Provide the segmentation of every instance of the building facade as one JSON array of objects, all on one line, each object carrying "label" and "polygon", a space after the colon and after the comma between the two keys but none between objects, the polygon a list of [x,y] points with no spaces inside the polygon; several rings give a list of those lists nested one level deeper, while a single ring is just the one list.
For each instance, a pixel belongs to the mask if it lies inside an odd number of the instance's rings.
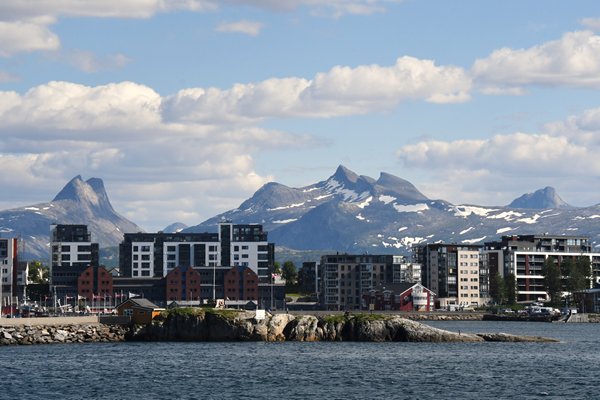
[{"label": "building facade", "polygon": [[0,238],[0,316],[11,313],[11,311],[18,302],[16,299],[18,291],[18,273],[17,269],[18,263],[18,240],[15,238]]},{"label": "building facade", "polygon": [[89,266],[79,274],[77,288],[78,300],[83,299],[91,303],[99,299],[110,299],[112,303],[114,294],[113,289],[113,275],[103,267],[95,266]]},{"label": "building facade", "polygon": [[166,284],[166,301],[196,301],[200,299],[201,283],[201,279],[200,272],[191,267],[177,267],[170,271],[165,278]]},{"label": "building facade", "polygon": [[217,233],[129,233],[124,235],[124,239],[120,246],[120,269],[122,276],[131,277],[163,277],[177,267],[213,268],[237,266],[248,267],[258,275],[261,282],[269,283],[269,273],[274,263],[274,245],[268,242],[267,234],[259,224],[244,224],[220,223]]},{"label": "building facade", "polygon": [[592,252],[592,246],[589,238],[580,236],[542,235],[515,235],[511,236],[503,236],[500,241],[485,243],[482,253],[483,262],[487,265],[491,276],[498,274],[503,277],[514,273],[517,287],[517,302],[525,302],[543,300],[548,298],[545,286],[543,271],[545,261],[549,257],[555,257],[559,266],[566,259],[573,259],[584,257],[589,259],[592,270],[592,279],[589,284],[600,283],[600,253]]},{"label": "building facade", "polygon": [[259,296],[258,276],[249,267],[239,266],[234,266],[225,274],[224,279],[225,300],[258,300]]},{"label": "building facade", "polygon": [[375,311],[401,311],[410,312],[419,311],[428,312],[434,310],[434,302],[435,294],[430,290],[419,283],[399,283],[395,284],[390,284],[382,285],[364,292],[363,295],[363,300],[367,305],[367,309]]},{"label": "building facade", "polygon": [[323,308],[329,310],[362,310],[367,308],[363,298],[363,293],[385,283],[394,283],[393,255],[373,255],[367,254],[361,255],[337,254],[322,256],[319,268],[321,276],[320,300]]},{"label": "building facade", "polygon": [[424,244],[413,247],[414,260],[422,266],[422,284],[435,293],[437,297],[436,302],[440,308],[453,308],[476,307],[484,304],[488,301],[489,283],[489,274],[484,265],[480,264],[480,250],[481,246],[475,245],[435,243],[437,244]]},{"label": "building facade", "polygon": [[75,298],[77,294],[77,288],[79,275],[90,266],[98,266],[99,260],[99,247],[98,243],[93,243],[91,239],[91,234],[86,225],[68,225],[60,224],[58,225],[51,225],[51,232],[50,236],[51,240],[50,247],[51,260],[50,267],[50,281],[51,289],[54,294],[56,299],[71,298]]}]

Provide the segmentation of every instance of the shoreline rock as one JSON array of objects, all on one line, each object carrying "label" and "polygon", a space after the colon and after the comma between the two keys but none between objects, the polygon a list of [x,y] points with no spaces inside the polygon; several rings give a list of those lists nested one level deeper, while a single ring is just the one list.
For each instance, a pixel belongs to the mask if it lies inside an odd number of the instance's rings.
[{"label": "shoreline rock", "polygon": [[277,342],[289,341],[310,342],[324,341],[389,342],[475,343],[482,342],[559,342],[555,339],[533,336],[513,335],[502,333],[458,333],[435,328],[423,323],[393,315],[355,314],[321,316],[281,314],[268,315],[266,319],[260,321],[254,320],[254,312],[240,312],[229,310],[214,310],[210,312],[191,310],[180,312],[171,312],[147,325],[124,326],[120,325],[85,324],[0,326],[0,345],[23,345],[65,343],[115,342],[132,341],[254,341]]},{"label": "shoreline rock", "polygon": [[254,320],[253,313],[241,313],[236,316],[208,312],[196,314],[170,314],[145,326],[137,326],[128,333],[125,340],[138,341],[286,341],[314,342],[321,341],[402,342],[431,342],[444,343],[455,342],[459,343],[492,341],[499,342],[557,342],[558,340],[547,338],[493,333],[477,334],[452,332],[432,327],[422,323],[397,316],[389,316],[365,314],[326,316],[278,314],[261,321]]},{"label": "shoreline rock", "polygon": [[5,345],[23,345],[46,344],[73,343],[108,342],[121,342],[125,340],[125,335],[129,328],[124,326],[95,324],[88,324],[84,325],[74,324],[68,325],[30,325],[0,326],[0,346]]}]

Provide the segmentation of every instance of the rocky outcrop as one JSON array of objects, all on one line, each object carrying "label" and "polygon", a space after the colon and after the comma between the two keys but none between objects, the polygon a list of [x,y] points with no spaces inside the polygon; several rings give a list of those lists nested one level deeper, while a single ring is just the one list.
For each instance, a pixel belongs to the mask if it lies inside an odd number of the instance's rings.
[{"label": "rocky outcrop", "polygon": [[129,328],[121,326],[112,326],[98,324],[94,325],[62,325],[56,326],[52,325],[22,326],[10,326],[0,327],[0,345],[27,345],[40,344],[63,343],[107,342],[119,342],[125,340],[125,334]]},{"label": "rocky outcrop", "polygon": [[259,321],[255,320],[253,313],[223,314],[217,312],[186,313],[180,313],[169,315],[149,325],[136,327],[127,337],[128,340],[148,341],[301,341],[309,342],[320,341],[358,341],[381,342],[389,341],[408,342],[470,342],[501,341],[506,342],[555,341],[547,338],[511,335],[499,333],[487,334],[477,334],[457,333],[434,328],[424,324],[399,317],[365,314],[320,317],[309,315],[295,316],[287,314],[278,314]]}]

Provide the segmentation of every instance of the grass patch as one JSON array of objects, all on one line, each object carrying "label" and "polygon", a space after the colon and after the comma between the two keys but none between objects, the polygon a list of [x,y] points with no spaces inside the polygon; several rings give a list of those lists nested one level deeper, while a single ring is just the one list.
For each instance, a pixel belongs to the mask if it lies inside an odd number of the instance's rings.
[{"label": "grass patch", "polygon": [[352,316],[356,322],[380,321],[383,321],[391,319],[391,317],[386,315],[379,314],[365,313],[359,313],[357,314],[353,314]]},{"label": "grass patch", "polygon": [[223,317],[225,319],[232,320],[236,318],[240,315],[241,311],[240,310],[232,309],[218,309],[213,308],[209,309],[206,309],[206,313],[210,313],[210,314]]},{"label": "grass patch", "polygon": [[204,310],[199,308],[185,307],[180,308],[175,308],[166,310],[161,313],[162,316],[166,318],[170,316],[176,317],[177,316],[184,316],[188,317],[193,316],[204,316]]}]

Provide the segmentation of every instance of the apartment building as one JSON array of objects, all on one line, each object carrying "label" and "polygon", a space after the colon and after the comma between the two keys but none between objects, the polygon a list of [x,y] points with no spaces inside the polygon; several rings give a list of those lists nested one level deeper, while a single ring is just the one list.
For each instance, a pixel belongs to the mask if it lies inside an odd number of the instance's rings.
[{"label": "apartment building", "polygon": [[436,303],[438,307],[451,309],[469,307],[475,307],[485,304],[488,300],[489,283],[488,272],[480,262],[480,250],[481,246],[475,245],[435,243],[437,244],[424,244],[413,247],[413,256],[416,262],[422,265],[422,284],[436,294]]},{"label": "apartment building", "polygon": [[368,291],[381,284],[393,281],[393,255],[375,255],[365,254],[361,255],[337,254],[335,255],[322,255],[319,269],[321,274],[321,292],[320,296],[322,307],[328,310],[343,310],[366,309],[366,305],[363,300],[363,292]]},{"label": "apartment building", "polygon": [[50,244],[51,261],[50,266],[50,281],[51,289],[58,299],[75,296],[77,291],[78,281],[79,276],[89,267],[99,265],[99,244],[92,242],[91,234],[88,230],[87,225],[76,225],[58,224],[56,225],[51,225]]},{"label": "apartment building", "polygon": [[17,280],[18,274],[17,270],[18,260],[18,240],[15,238],[0,238],[0,316],[10,313],[10,307],[15,304],[15,299],[17,296]]},{"label": "apartment building", "polygon": [[122,276],[133,277],[163,277],[178,266],[205,267],[224,267],[237,266],[250,267],[259,277],[261,282],[268,283],[269,279],[269,272],[274,262],[274,244],[268,243],[267,234],[259,224],[249,224],[241,225],[229,223],[220,223],[217,233],[129,233],[124,235],[124,239],[120,246],[120,268]]},{"label": "apartment building", "polygon": [[545,287],[544,276],[542,272],[546,259],[551,256],[556,258],[559,265],[566,259],[573,259],[581,257],[589,258],[592,269],[592,278],[590,286],[594,283],[600,283],[600,253],[593,252],[589,238],[580,236],[544,235],[513,235],[511,236],[503,236],[500,241],[485,243],[482,252],[482,262],[486,264],[491,276],[497,273],[504,277],[511,273],[515,275],[517,287],[517,301],[524,302],[546,300],[548,296]]}]

